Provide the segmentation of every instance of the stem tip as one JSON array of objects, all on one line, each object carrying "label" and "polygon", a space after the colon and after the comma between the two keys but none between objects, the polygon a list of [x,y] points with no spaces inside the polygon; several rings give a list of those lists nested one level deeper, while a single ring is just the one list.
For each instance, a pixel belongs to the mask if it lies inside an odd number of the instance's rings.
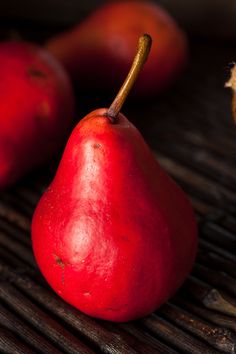
[{"label": "stem tip", "polygon": [[122,107],[126,99],[136,80],[140,72],[148,57],[151,48],[152,42],[152,37],[148,34],[143,34],[139,39],[138,48],[131,67],[129,72],[123,84],[118,93],[107,112],[107,116],[109,117],[112,124],[114,124],[117,122],[117,118]]}]

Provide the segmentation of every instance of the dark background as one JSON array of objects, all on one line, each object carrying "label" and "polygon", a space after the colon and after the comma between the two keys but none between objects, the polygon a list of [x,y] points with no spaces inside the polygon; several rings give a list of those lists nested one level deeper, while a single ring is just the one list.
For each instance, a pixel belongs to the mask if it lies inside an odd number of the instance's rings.
[{"label": "dark background", "polygon": [[[153,0],[167,9],[190,34],[200,35],[204,37],[208,37],[235,38],[236,34],[236,27],[235,23],[236,13],[236,0],[174,0]],[[13,27],[16,22],[26,25],[27,22],[36,23],[52,26],[67,26],[75,23],[80,20],[96,7],[107,1],[100,0],[92,0],[88,1],[68,0],[24,0],[18,1],[16,0],[0,1],[0,20],[5,21],[12,22]]]}]

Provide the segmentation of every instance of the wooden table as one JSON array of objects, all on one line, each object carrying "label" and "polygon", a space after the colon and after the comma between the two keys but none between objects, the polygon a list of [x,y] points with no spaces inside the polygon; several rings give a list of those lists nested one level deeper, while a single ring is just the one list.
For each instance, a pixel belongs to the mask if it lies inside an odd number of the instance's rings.
[{"label": "wooden table", "polygon": [[[129,354],[134,353],[236,353],[236,347],[236,129],[232,122],[230,107],[231,92],[223,87],[229,75],[230,64],[236,57],[236,51],[232,43],[214,43],[192,39],[190,64],[184,75],[171,90],[154,101],[137,105],[130,103],[125,106],[123,111],[140,129],[162,165],[170,173],[189,195],[195,209],[199,224],[199,233],[200,239],[197,260],[191,274],[176,296],[150,316],[127,324],[114,324],[93,319],[72,308],[55,295],[45,283],[36,266],[31,249],[30,230],[31,217],[37,201],[54,174],[56,164],[45,166],[24,179],[15,187],[0,195],[0,300],[0,351],[6,353],[111,353]],[[88,112],[95,106],[95,101],[88,99],[78,110],[78,115]],[[107,105],[105,98],[101,98],[100,106]]]}]

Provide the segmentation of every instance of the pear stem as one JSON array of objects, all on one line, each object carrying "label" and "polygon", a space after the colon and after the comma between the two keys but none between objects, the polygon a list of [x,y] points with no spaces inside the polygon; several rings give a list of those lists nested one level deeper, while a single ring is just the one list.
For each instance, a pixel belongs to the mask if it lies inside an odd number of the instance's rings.
[{"label": "pear stem", "polygon": [[108,110],[107,115],[110,119],[113,124],[117,122],[117,118],[122,107],[126,99],[136,80],[140,72],[148,57],[151,47],[152,43],[152,39],[150,35],[144,33],[139,39],[138,48],[135,56],[130,70],[123,84],[114,100]]}]

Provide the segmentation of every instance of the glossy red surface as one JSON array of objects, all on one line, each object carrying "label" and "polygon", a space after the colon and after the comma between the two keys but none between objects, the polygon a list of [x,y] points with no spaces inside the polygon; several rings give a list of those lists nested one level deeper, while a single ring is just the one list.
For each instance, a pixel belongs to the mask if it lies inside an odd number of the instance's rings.
[{"label": "glossy red surface", "polygon": [[68,142],[54,180],[41,198],[33,217],[32,232],[33,250],[40,269],[50,285],[63,299],[82,311],[92,316],[114,321],[128,321],[145,315],[153,311],[175,293],[190,271],[194,261],[197,245],[197,235],[196,224],[192,208],[184,193],[161,168],[138,131],[123,115],[119,114],[118,123],[112,124],[106,115],[107,109],[100,109],[91,113],[76,126]]},{"label": "glossy red surface", "polygon": [[175,80],[185,65],[188,57],[187,39],[184,33],[166,11],[156,4],[151,2],[135,1],[120,1],[104,5],[97,9],[86,19],[72,29],[49,40],[46,46],[65,66],[73,78],[84,91],[86,85],[90,90],[97,86],[101,90],[116,92],[127,73],[129,69],[136,51],[138,38],[145,33],[150,34],[153,40],[153,46],[148,60],[133,90],[133,94],[140,97],[154,96],[167,87]]},{"label": "glossy red surface", "polygon": [[2,42],[0,45],[0,98],[0,190],[5,188],[15,182],[23,175],[31,169],[51,157],[63,142],[69,129],[74,112],[74,100],[71,85],[68,77],[61,65],[44,49],[32,44],[23,42]]}]

